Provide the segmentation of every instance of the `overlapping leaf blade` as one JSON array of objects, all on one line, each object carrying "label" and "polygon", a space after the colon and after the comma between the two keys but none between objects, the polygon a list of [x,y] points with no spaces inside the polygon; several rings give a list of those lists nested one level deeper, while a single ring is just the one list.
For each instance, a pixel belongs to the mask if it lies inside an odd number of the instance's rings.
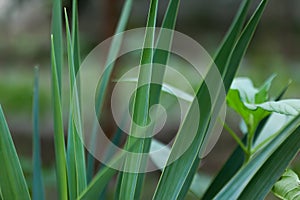
[{"label": "overlapping leaf blade", "polygon": [[[244,161],[244,153],[240,146],[237,146],[236,148],[218,173],[216,177],[214,179],[205,193],[203,199],[212,199],[217,193],[234,175],[240,168],[243,165]],[[269,117],[267,117],[261,121],[256,130],[256,132],[254,138],[254,142],[262,142],[259,136],[263,133],[262,132],[267,124]],[[276,100],[280,100],[282,98],[286,91],[288,87],[288,84],[280,93],[276,99]],[[244,145],[246,143],[247,135],[243,138]],[[274,126],[272,126],[272,131],[274,128]],[[274,131],[271,132],[274,134]]]},{"label": "overlapping leaf blade", "polygon": [[[239,198],[244,199],[256,200],[257,199],[264,199],[265,197],[270,191],[273,186],[293,159],[299,151],[300,147],[299,139],[300,141],[300,129],[299,124],[294,127],[298,127],[289,137],[285,139],[282,143],[272,154],[264,163],[257,173],[253,177],[246,187],[243,191]],[[267,149],[269,145],[266,147]]]},{"label": "overlapping leaf blade", "polygon": [[[153,61],[154,49],[152,48],[143,48],[141,57],[140,66],[139,76],[137,85],[138,89],[135,96],[133,106],[133,121],[128,139],[126,142],[126,146],[130,146],[134,143],[137,143],[132,152],[143,154],[149,152],[151,142],[151,138],[138,138],[136,137],[140,130],[135,127],[135,122],[138,126],[145,127],[148,123],[148,118],[150,106],[150,89],[151,85]],[[142,184],[143,180],[143,174],[138,173],[146,167],[147,157],[146,159],[141,156],[137,159],[130,155],[126,159],[124,165],[124,171],[134,171],[135,173],[124,172],[122,177],[122,181],[120,189],[119,199],[123,198],[128,199],[135,199],[140,198],[141,189],[140,185]],[[156,26],[157,11],[158,7],[158,0],[151,0],[150,5],[148,16],[146,32],[145,31],[144,47],[154,47],[154,39],[155,29],[152,28]]]},{"label": "overlapping leaf blade", "polygon": [[[199,106],[201,111],[201,120],[199,124],[200,129],[199,129],[195,138],[193,142],[187,151],[180,158],[170,165],[166,167],[160,180],[158,187],[155,194],[154,199],[176,199],[179,195],[184,196],[183,194],[187,192],[187,190],[182,190],[185,184],[190,185],[192,177],[188,175],[191,173],[196,173],[190,169],[198,169],[194,166],[197,165],[198,167],[199,162],[198,153],[199,151],[205,136],[206,127],[209,121],[210,112],[207,108],[211,104],[210,99],[206,99],[209,95],[207,87],[203,84],[197,94],[197,98],[201,99]],[[228,69],[224,75],[223,73],[225,89],[228,90],[237,70],[239,64],[243,57],[256,28],[263,11],[265,7],[265,1],[260,5],[255,13],[244,30],[241,36],[235,46],[233,50],[230,54],[230,58],[227,62]],[[186,124],[182,127],[190,125],[188,115],[184,122]],[[181,171],[180,175],[176,175],[177,171]],[[176,142],[175,142],[173,148],[176,148]],[[186,132],[181,130],[183,134]],[[168,185],[168,187],[164,187],[164,185]],[[175,140],[180,140],[179,137]],[[191,179],[187,179],[188,176]],[[193,110],[193,107],[190,109]],[[177,134],[180,136],[180,133]]]},{"label": "overlapping leaf blade", "polygon": [[[229,199],[227,198],[235,199],[239,198],[244,190],[244,195],[251,194],[244,189],[249,187],[250,182],[254,189],[253,183],[258,183],[256,179],[271,178],[265,180],[268,181],[273,185],[280,176],[291,160],[299,149],[299,144],[294,144],[299,141],[299,135],[300,115],[299,115],[296,117],[280,131],[271,143],[263,149],[246,165],[240,169],[234,177],[230,179],[230,180],[214,198],[217,199]],[[267,187],[261,190],[265,192],[268,188],[267,185],[264,180],[264,182],[257,184],[261,187]],[[257,193],[261,195],[255,197],[262,195],[259,191],[256,191],[250,195],[256,196],[255,195]],[[280,174],[276,177],[279,170],[282,170]],[[260,172],[265,171],[265,176]],[[277,179],[272,182],[275,177]],[[273,171],[270,169],[274,167]],[[272,188],[270,186],[269,190]]]},{"label": "overlapping leaf blade", "polygon": [[[85,189],[87,184],[86,179],[85,157],[84,152],[84,148],[81,140],[82,134],[81,130],[77,129],[74,123],[74,115],[80,115],[80,110],[79,103],[77,104],[70,103],[69,125],[68,134],[68,147],[67,156],[68,164],[67,162],[68,170],[68,181],[70,198],[74,199]],[[72,44],[71,35],[69,27],[68,18],[66,10],[65,11],[66,27],[68,54],[69,69],[70,83],[70,102],[73,102],[73,99],[76,98],[78,99],[78,93],[76,80],[75,73],[75,63],[74,65],[76,59],[74,54],[74,50]],[[79,118],[79,116],[76,117]]]}]

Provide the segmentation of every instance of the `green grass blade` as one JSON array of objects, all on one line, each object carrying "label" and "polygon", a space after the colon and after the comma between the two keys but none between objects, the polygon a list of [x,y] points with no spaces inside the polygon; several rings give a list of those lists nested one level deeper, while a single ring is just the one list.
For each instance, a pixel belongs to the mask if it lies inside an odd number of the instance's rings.
[{"label": "green grass blade", "polygon": [[242,30],[247,14],[251,0],[243,0],[243,1],[236,16],[234,20],[219,49],[215,57],[214,61],[220,72],[220,74],[224,75],[225,71],[227,70],[226,65],[226,64],[229,59],[230,55],[237,40]]},{"label": "green grass blade", "polygon": [[[164,75],[165,70],[166,69],[156,65],[152,65],[152,73],[151,82],[157,84],[150,84],[150,94],[149,107],[158,103],[160,97],[161,87]],[[162,25],[162,28],[169,29],[173,30],[175,27],[180,0],[170,0]],[[172,37],[172,33],[167,31],[161,30],[159,34],[156,46],[158,48],[164,49],[166,47],[161,47],[161,45],[169,45],[169,50],[171,46]],[[166,66],[169,56],[169,52],[156,49],[154,53],[153,63],[158,63]],[[143,184],[144,176],[146,174],[139,174],[137,182],[136,190],[141,192]],[[119,175],[116,194],[119,194],[123,173],[120,173]],[[147,140],[145,144],[146,148],[150,147],[149,146],[151,141]],[[140,196],[140,194],[136,194],[136,196]]]},{"label": "green grass blade", "polygon": [[230,68],[237,68],[246,52],[247,49],[253,36],[259,22],[261,18],[267,4],[268,0],[262,0],[255,12],[247,24],[236,44],[233,51],[227,64],[228,68],[228,74],[227,72],[224,78],[224,83],[226,91],[228,91],[232,82],[233,79],[236,72],[236,70],[230,70]]},{"label": "green grass blade", "polygon": [[54,41],[53,35],[51,35],[52,63],[52,94],[54,121],[54,141],[55,147],[56,167],[56,171],[58,191],[59,199],[63,200],[68,199],[67,176],[66,155],[65,148],[64,133],[63,126],[62,109],[60,95],[58,76],[57,72],[55,52]]},{"label": "green grass blade", "polygon": [[117,171],[108,167],[105,166],[102,170],[98,172],[96,176],[92,179],[91,183],[87,186],[86,190],[82,192],[78,199],[82,200],[99,199],[99,197],[101,193],[105,188],[107,185],[107,184],[116,173]]},{"label": "green grass blade", "polygon": [[[289,124],[279,131],[277,135],[270,144],[263,149],[246,165],[228,182],[216,196],[214,199],[238,199],[244,190],[246,192],[242,195],[246,195],[249,194],[246,189],[250,183],[254,188],[253,184],[255,183],[259,185],[258,178],[261,182],[261,178],[270,178],[271,183],[276,176],[276,180],[271,184],[273,185],[280,176],[291,160],[299,149],[299,136],[300,114],[289,123]],[[253,197],[257,192],[260,194],[264,194],[260,192],[265,190],[256,188],[260,191],[252,192]],[[264,180],[260,186],[260,187],[264,187],[268,185],[268,183],[264,184],[265,182]],[[262,175],[262,171],[266,173],[266,175]],[[274,170],[272,165],[269,164],[274,164]],[[269,179],[265,180],[269,182]],[[270,186],[269,190],[272,188]]]},{"label": "green grass blade", "polygon": [[77,0],[73,0],[72,9],[72,45],[74,53],[73,52],[74,61],[75,75],[76,75],[79,69],[81,63],[80,48],[79,35],[78,12],[78,4]]},{"label": "green grass blade", "polygon": [[14,144],[7,124],[3,112],[1,105],[0,107],[0,157],[1,161],[0,180],[0,186],[2,194],[3,199],[22,199],[29,200],[31,199],[28,190],[24,176]]},{"label": "green grass blade", "polygon": [[[114,63],[111,63],[111,65],[103,76],[100,84],[97,98],[96,103],[96,113],[99,115],[101,111],[105,97],[106,93],[107,85],[108,87],[110,77],[113,69]],[[134,0],[126,0],[123,7],[119,22],[118,23],[115,33],[116,34],[123,32],[125,29],[128,21],[132,6],[132,1]],[[114,39],[113,40],[108,54],[108,58],[107,61],[113,60],[110,58],[115,58],[117,54],[118,53],[122,43],[122,41]],[[87,178],[88,182],[90,182],[93,176],[94,171],[94,167],[95,161],[93,156],[89,153],[87,157]],[[96,123],[95,126],[92,133],[91,141],[90,142],[91,146],[91,150],[92,152],[95,145],[95,140],[97,132],[97,128],[95,128],[97,125]],[[94,122],[98,123],[98,121]],[[110,63],[105,63],[108,64]]]},{"label": "green grass blade", "polygon": [[62,79],[63,63],[64,63],[63,58],[63,53],[64,55],[63,48],[63,40],[62,21],[62,4],[61,0],[55,0],[53,1],[52,20],[52,34],[55,39],[54,40],[54,52],[56,59],[55,63],[57,68],[57,75],[59,90],[61,96],[62,83]]},{"label": "green grass blade", "polygon": [[[124,163],[124,160],[126,155],[123,151],[123,153],[117,154],[109,161],[111,163],[106,166],[102,167],[100,171],[97,174],[92,180],[90,184],[87,187],[80,195],[78,199],[83,199],[87,200],[92,199],[98,199],[100,195],[106,187],[108,182],[110,181],[112,177],[116,174],[117,170],[109,167],[107,166],[120,166],[121,163]],[[134,143],[130,146],[129,146],[128,150],[132,150],[135,147],[136,143]]]},{"label": "green grass blade", "polygon": [[[133,110],[133,120],[138,126],[145,127],[148,123],[148,118],[150,102],[150,93],[152,65],[154,52],[154,49],[143,48],[142,55],[140,65],[140,69],[138,81],[138,89],[136,95],[134,99]],[[120,191],[120,195],[119,199],[135,199],[139,198],[141,191],[140,182],[139,173],[130,173],[124,172],[123,174],[121,186]],[[155,30],[151,27],[155,27],[156,23],[158,3],[158,0],[151,0],[150,5],[148,16],[147,25],[144,42],[144,46],[150,47],[154,45],[154,38]],[[132,152],[141,153],[146,153],[150,151],[151,138],[138,138],[134,137],[140,132],[133,125],[131,128],[131,133],[128,138],[126,145],[130,146],[131,144],[136,143],[136,145]],[[124,168],[127,172],[129,170],[131,171],[140,172],[140,170],[145,168],[147,159],[142,159],[142,155],[139,159],[135,159],[131,156],[128,156],[125,161]]]},{"label": "green grass blade", "polygon": [[265,197],[270,191],[273,186],[283,173],[293,159],[299,151],[300,147],[300,128],[298,127],[280,146],[268,159],[260,169],[255,175],[244,190],[240,196],[240,199],[250,199],[248,200],[264,199]]},{"label": "green grass blade", "polygon": [[[202,146],[206,133],[208,123],[210,119],[210,108],[211,104],[207,87],[204,82],[197,93],[197,97],[199,100],[199,104],[201,112],[201,120],[199,123],[199,128],[195,138],[187,151],[177,160],[165,168],[161,177],[155,194],[154,199],[176,199],[180,195],[187,192],[183,190],[186,184],[191,185],[191,179],[188,179],[190,173],[196,173],[191,169],[195,169],[194,165],[198,165],[200,161],[198,157],[198,154]],[[230,59],[227,63],[227,66],[230,66],[224,75],[224,84],[227,92],[238,68],[240,62],[251,40],[259,20],[265,7],[266,2],[263,2],[255,13],[246,27],[231,53]],[[194,121],[190,118],[189,113],[184,121],[181,129],[171,150],[175,152],[180,148],[180,142],[176,143],[178,141],[184,140],[184,134],[188,132],[188,127],[191,126],[190,121]],[[190,111],[194,110],[196,105],[193,103]]]},{"label": "green grass blade", "polygon": [[39,69],[37,66],[35,69],[34,94],[33,97],[33,189],[32,198],[35,200],[41,200],[45,199],[44,191],[44,187],[42,177],[41,154],[40,140],[39,127]]},{"label": "green grass blade", "polygon": [[[68,149],[67,153],[68,164],[67,162],[68,170],[68,180],[70,199],[74,199],[85,189],[87,184],[86,181],[85,156],[84,153],[84,148],[81,139],[82,134],[81,130],[76,129],[75,125],[73,121],[73,115],[79,114],[80,112],[79,104],[75,105],[70,103],[69,128],[68,132],[69,136],[68,141]],[[67,36],[68,58],[69,65],[70,83],[70,102],[74,102],[71,100],[79,97],[74,97],[74,95],[78,95],[77,88],[75,73],[75,61],[74,50],[72,45],[71,34],[70,32],[68,18],[66,10],[65,9],[66,31]]]}]

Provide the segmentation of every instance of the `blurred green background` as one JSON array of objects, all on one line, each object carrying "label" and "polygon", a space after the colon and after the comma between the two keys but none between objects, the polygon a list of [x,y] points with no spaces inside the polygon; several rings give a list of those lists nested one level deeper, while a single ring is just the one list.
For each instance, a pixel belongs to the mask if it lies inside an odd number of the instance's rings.
[{"label": "blurred green background", "polygon": [[[8,121],[19,154],[23,157],[22,164],[30,183],[31,173],[31,137],[32,133],[31,122],[32,97],[33,89],[33,69],[36,65],[40,66],[40,101],[41,105],[40,120],[40,129],[42,137],[42,156],[48,196],[55,193],[54,160],[52,121],[50,90],[50,35],[52,2],[48,0],[0,0],[0,100]],[[254,82],[258,86],[273,73],[277,74],[271,93],[275,95],[292,79],[292,83],[285,97],[292,98],[299,98],[300,76],[300,1],[296,0],[275,1],[271,0],[268,6],[246,56],[238,72],[239,76],[249,76]],[[186,34],[196,40],[213,56],[228,28],[241,0],[182,0],[179,12],[176,30]],[[98,44],[108,37],[113,35],[122,6],[123,1],[117,0],[79,0],[79,15],[82,58]],[[225,131],[213,151],[203,162],[201,167],[206,174],[213,176],[229,155],[236,144]],[[127,29],[145,26],[149,1],[143,0],[135,0],[132,12]],[[239,120],[235,114],[229,110],[227,117],[228,122],[233,128],[238,129]],[[164,14],[168,0],[160,1],[159,26]],[[146,186],[150,195],[155,186],[150,180]],[[70,10],[71,1],[63,1],[65,6]],[[294,165],[297,172],[300,172],[300,165],[296,161]],[[148,178],[157,181],[156,176],[148,176]],[[149,198],[146,193],[145,199]]]}]

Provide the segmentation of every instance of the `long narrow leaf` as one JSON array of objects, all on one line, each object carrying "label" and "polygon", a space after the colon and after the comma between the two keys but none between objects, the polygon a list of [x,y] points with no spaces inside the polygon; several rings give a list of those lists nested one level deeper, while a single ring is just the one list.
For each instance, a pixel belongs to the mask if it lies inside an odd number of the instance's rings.
[{"label": "long narrow leaf", "polygon": [[[237,199],[241,194],[247,186],[253,177],[257,174],[259,170],[262,170],[266,167],[261,167],[270,161],[269,159],[273,160],[275,152],[281,152],[283,148],[286,152],[286,148],[290,148],[292,154],[285,154],[289,163],[291,159],[291,155],[294,156],[294,152],[293,147],[286,147],[287,143],[290,143],[291,138],[295,139],[295,135],[299,135],[299,130],[300,120],[300,115],[299,115],[294,119],[286,126],[280,131],[278,133],[276,137],[273,141],[260,152],[246,165],[241,169],[238,172],[222,189],[216,196],[215,199],[226,199],[230,198],[233,199]],[[278,165],[282,167],[286,165],[286,160],[281,164],[279,163],[275,165],[275,170]],[[297,147],[299,145],[293,145]],[[274,160],[272,163],[274,164]],[[292,145],[287,145],[290,146]],[[269,173],[268,174],[269,177]]]},{"label": "long narrow leaf", "polygon": [[0,157],[1,161],[0,180],[0,186],[2,194],[3,199],[22,199],[29,200],[31,199],[28,190],[24,176],[15,147],[4,116],[3,111],[0,105]]},{"label": "long narrow leaf", "polygon": [[[200,88],[197,94],[197,98],[199,99],[199,108],[201,111],[201,121],[199,122],[198,131],[193,141],[190,146],[184,154],[177,160],[168,166],[164,170],[155,194],[154,199],[176,199],[179,195],[183,195],[182,188],[188,188],[184,185],[192,182],[187,180],[190,173],[196,173],[191,169],[196,169],[195,165],[198,166],[200,161],[198,157],[198,154],[201,148],[206,134],[207,128],[208,123],[210,119],[210,105],[209,93],[207,87],[204,82]],[[223,74],[224,79],[225,89],[228,90],[241,60],[244,55],[246,50],[253,35],[259,20],[265,7],[265,2],[263,2],[253,16],[243,32],[231,54],[230,59],[226,64],[230,67],[226,72],[225,77]],[[179,133],[178,134],[175,142],[172,148],[176,152],[179,147],[180,149],[180,141],[184,139],[184,133],[188,132],[188,127],[191,126],[190,121],[194,121],[190,118],[189,113],[184,121]],[[192,104],[190,111],[191,112],[196,109],[196,105]],[[179,141],[177,146],[176,141]],[[178,171],[182,172],[179,175]],[[164,186],[168,184],[168,187]]]},{"label": "long narrow leaf", "polygon": [[74,61],[75,75],[76,75],[79,69],[81,63],[80,48],[79,35],[78,13],[78,4],[77,0],[73,0],[72,9],[72,44],[74,57]]},{"label": "long narrow leaf", "polygon": [[55,0],[53,1],[52,20],[52,34],[55,39],[54,42],[54,54],[56,58],[55,65],[56,63],[57,71],[57,75],[59,90],[61,96],[62,83],[62,79],[63,63],[64,63],[63,58],[63,41],[62,22],[62,4],[61,0]]},{"label": "long narrow leaf", "polygon": [[37,66],[35,69],[34,94],[33,103],[33,192],[32,196],[34,200],[42,200],[45,198],[44,193],[44,188],[42,176],[41,155],[40,156],[41,149],[40,144],[39,123],[39,69]]},{"label": "long narrow leaf", "polygon": [[[209,187],[205,193],[203,199],[212,199],[220,190],[234,175],[241,167],[243,165],[244,159],[244,153],[240,146],[237,146],[236,148],[218,173]],[[259,126],[257,128],[255,133],[254,142],[257,142],[259,137],[260,136],[263,129],[267,123],[270,117],[271,116],[268,116],[260,122]],[[289,84],[281,90],[276,100],[277,101],[281,99],[285,93],[289,85]],[[243,139],[244,144],[246,144],[247,136],[247,134]]]},{"label": "long narrow leaf", "polygon": [[[74,105],[70,103],[69,127],[68,134],[68,150],[67,155],[68,163],[68,181],[70,198],[73,199],[77,197],[86,187],[87,183],[86,182],[86,174],[85,163],[84,148],[81,139],[81,130],[77,130],[73,122],[73,114],[79,114],[80,112],[79,103],[78,105]],[[65,9],[66,29],[67,38],[68,56],[69,67],[70,83],[70,102],[74,102],[71,100],[76,97],[73,96],[78,94],[77,89],[75,73],[75,64],[74,66],[75,61],[74,50],[72,44],[67,13]],[[78,110],[74,113],[74,109]]]},{"label": "long narrow leaf", "polygon": [[56,167],[56,171],[58,190],[59,199],[60,199],[64,200],[68,198],[67,179],[67,174],[66,157],[65,148],[64,133],[63,126],[62,109],[60,95],[59,84],[57,72],[55,52],[54,41],[53,35],[51,35],[52,57],[52,94],[54,121],[54,141],[55,147]]},{"label": "long narrow leaf", "polygon": [[214,61],[219,70],[222,75],[224,75],[224,73],[227,69],[225,68],[227,68],[226,64],[230,57],[230,55],[236,42],[242,30],[247,14],[251,0],[243,0],[243,2],[240,7],[238,12],[233,22],[218,51],[215,57]]},{"label": "long narrow leaf", "polygon": [[[240,7],[238,12],[234,20],[217,53],[214,60],[215,63],[218,68],[221,75],[224,76],[225,73],[227,69],[227,67],[226,63],[227,63],[229,59],[229,55],[230,55],[238,37],[241,31],[246,18],[246,17],[249,7],[251,1],[249,0],[244,0]],[[186,180],[183,188],[182,188],[180,196],[184,196],[187,192],[193,180],[195,170],[197,170],[200,161],[196,158],[196,162],[194,162],[192,169],[189,174]]]},{"label": "long narrow leaf", "polygon": [[251,180],[242,193],[239,198],[242,199],[247,199],[251,200],[264,199],[265,197],[270,191],[273,186],[293,159],[297,154],[300,148],[300,127],[298,127],[279,147],[268,159],[260,169]]},{"label": "long narrow leaf", "polygon": [[[137,134],[142,135],[134,124],[136,123],[138,126],[145,127],[148,123],[148,118],[150,102],[150,92],[152,73],[152,66],[154,50],[153,48],[144,48],[142,51],[142,55],[140,63],[140,69],[137,88],[138,87],[134,100],[133,109],[133,121],[130,132],[131,132],[126,143],[126,146],[137,142],[137,143],[133,151],[136,153],[146,153],[150,151],[151,138],[136,138]],[[135,199],[139,198],[141,191],[140,183],[139,173],[130,173],[124,172],[123,174],[121,187],[120,190],[120,198],[128,199]],[[158,4],[158,0],[151,0],[150,5],[148,16],[147,26],[145,35],[144,46],[149,47],[154,47],[154,37],[155,31],[153,28],[156,24],[157,12]],[[124,166],[125,171],[129,171],[140,172],[140,170],[145,168],[147,159],[141,157],[135,160],[132,156],[127,156]]]},{"label": "long narrow leaf", "polygon": [[[96,98],[96,114],[99,115],[102,109],[103,103],[105,98],[107,87],[108,86],[110,77],[113,69],[114,63],[111,63],[110,66],[106,71],[103,76],[100,83],[98,94],[99,94]],[[127,0],[124,4],[120,18],[120,20],[118,23],[117,28],[115,34],[122,33],[125,29],[128,21],[132,6],[132,0]],[[116,57],[117,53],[118,53],[122,43],[122,41],[117,39],[113,39],[108,55],[107,61],[109,61]],[[87,157],[87,178],[88,182],[90,182],[93,176],[95,159],[90,152]],[[95,140],[97,133],[97,125],[98,121],[95,121],[95,123],[90,143],[91,143],[91,148],[90,146],[91,151],[95,151],[95,144],[96,140]],[[106,63],[106,65],[108,64],[110,63]]]}]

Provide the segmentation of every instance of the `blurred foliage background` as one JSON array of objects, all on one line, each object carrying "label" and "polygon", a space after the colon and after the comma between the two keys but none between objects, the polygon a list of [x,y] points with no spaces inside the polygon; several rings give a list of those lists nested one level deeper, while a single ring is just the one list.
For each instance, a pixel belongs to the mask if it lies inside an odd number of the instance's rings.
[{"label": "blurred foliage background", "polygon": [[[31,137],[32,133],[31,122],[31,117],[33,85],[33,67],[39,65],[41,70],[40,93],[41,111],[40,115],[41,121],[40,129],[42,136],[42,156],[46,180],[48,187],[47,194],[55,190],[53,169],[54,159],[50,90],[50,35],[52,2],[48,0],[0,0],[0,101],[6,114],[19,154],[24,158],[22,163],[28,177],[31,177]],[[275,1],[271,0],[268,6],[246,56],[239,71],[239,76],[249,76],[258,86],[273,73],[277,74],[271,94],[276,95],[278,90],[282,88],[292,79],[292,83],[286,95],[290,98],[299,98],[300,76],[300,1],[296,0]],[[226,32],[241,0],[215,0],[211,1],[199,0],[182,0],[176,30],[186,34],[196,40],[212,55]],[[122,0],[79,0],[79,15],[82,58],[98,44],[108,37],[113,35],[123,2]],[[233,141],[225,131],[214,150],[204,161],[202,166],[207,174],[212,175],[220,168],[235,145]],[[143,0],[135,0],[132,12],[127,29],[145,26],[149,1]],[[229,110],[227,119],[233,128],[238,129],[239,120],[235,114]],[[164,0],[160,2],[160,24],[168,2]],[[71,0],[64,0],[64,5],[70,12]],[[295,169],[300,173],[300,164],[294,163]]]}]

